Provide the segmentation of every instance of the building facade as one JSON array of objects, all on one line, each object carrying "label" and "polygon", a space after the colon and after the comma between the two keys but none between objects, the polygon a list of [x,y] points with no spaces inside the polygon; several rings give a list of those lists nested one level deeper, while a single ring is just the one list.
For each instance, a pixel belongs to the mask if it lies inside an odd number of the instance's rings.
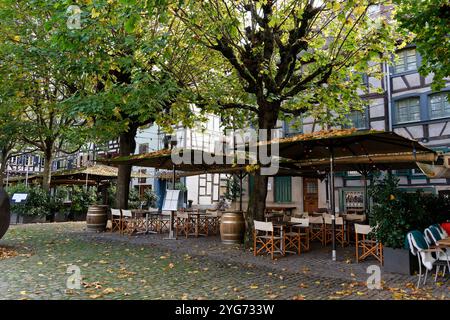
[{"label": "building facade", "polygon": [[[361,98],[366,101],[366,108],[363,112],[353,111],[349,116],[353,127],[362,130],[373,129],[377,130],[392,131],[408,138],[417,140],[426,146],[437,151],[450,152],[450,105],[448,99],[450,92],[450,81],[447,81],[446,87],[438,92],[432,92],[431,85],[433,76],[422,77],[418,72],[421,61],[420,55],[412,44],[397,52],[398,57],[391,65],[385,64],[379,66],[383,76],[381,80],[371,77],[363,76],[364,83],[368,89],[366,93],[361,93]],[[295,177],[277,177],[269,179],[267,206],[292,207],[294,212],[310,212],[328,208],[329,190],[326,179],[322,181],[318,179]],[[354,170],[343,173],[337,173],[335,183],[336,212],[363,211],[365,206],[364,184],[362,175]],[[450,179],[429,179],[418,169],[398,170],[394,172],[400,179],[399,186],[409,192],[419,190],[435,194],[450,194]],[[279,122],[278,126],[285,137],[301,133],[310,133],[324,129],[315,122],[312,117],[301,119],[301,125],[294,127],[286,123]],[[252,178],[246,180],[247,189],[252,190]],[[248,191],[244,198],[245,204],[248,200]]]}]

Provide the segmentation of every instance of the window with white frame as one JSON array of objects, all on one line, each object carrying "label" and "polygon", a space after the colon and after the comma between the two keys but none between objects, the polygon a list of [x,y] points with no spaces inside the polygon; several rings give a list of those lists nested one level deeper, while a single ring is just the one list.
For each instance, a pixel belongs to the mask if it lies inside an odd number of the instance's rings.
[{"label": "window with white frame", "polygon": [[450,105],[448,99],[449,92],[442,92],[442,93],[434,94],[429,97],[429,104],[430,118],[433,119],[446,117],[450,117]]},{"label": "window with white frame", "polygon": [[397,123],[420,121],[420,101],[419,97],[413,97],[415,98],[410,98],[399,100],[395,102],[395,111],[396,115]]},{"label": "window with white frame", "polygon": [[409,49],[407,49],[400,51],[397,53],[398,57],[395,61],[394,64],[394,73],[399,73],[408,71],[417,70],[418,65],[417,64],[417,59],[416,50],[413,48]]}]

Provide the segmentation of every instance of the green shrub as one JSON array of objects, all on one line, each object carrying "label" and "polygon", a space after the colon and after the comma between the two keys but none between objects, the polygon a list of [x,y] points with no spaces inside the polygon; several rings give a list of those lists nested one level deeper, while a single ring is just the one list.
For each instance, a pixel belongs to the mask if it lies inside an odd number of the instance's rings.
[{"label": "green shrub", "polygon": [[51,214],[54,204],[51,200],[50,195],[39,186],[33,185],[28,187],[23,184],[18,184],[6,188],[7,191],[11,196],[15,193],[28,193],[28,197],[25,203],[11,204],[11,212],[24,216],[29,216],[42,217]]},{"label": "green shrub", "polygon": [[74,215],[87,213],[88,207],[93,204],[97,204],[97,189],[92,187],[88,189],[84,187],[80,186],[73,186],[69,192],[69,198],[71,202],[70,211],[70,215]]},{"label": "green shrub", "polygon": [[146,189],[144,193],[145,203],[146,206],[149,207],[155,208],[157,204],[158,198],[157,194],[152,190],[150,189]]},{"label": "green shrub", "polygon": [[430,194],[425,194],[420,191],[410,193],[400,190],[398,186],[399,179],[391,174],[387,174],[383,178],[375,180],[369,189],[369,193],[374,203],[372,207],[369,219],[372,226],[377,226],[375,233],[378,240],[388,247],[399,248],[405,247],[405,242],[406,234],[412,230],[423,230],[431,224],[443,222],[450,218],[450,200],[442,196]]},{"label": "green shrub", "polygon": [[[135,209],[140,208],[141,204],[141,202],[138,191],[135,191],[137,190],[131,188],[129,192],[129,196],[128,205],[129,209]],[[116,196],[117,188],[116,184],[111,184],[108,188],[108,204],[113,208],[117,207],[116,200]]]}]

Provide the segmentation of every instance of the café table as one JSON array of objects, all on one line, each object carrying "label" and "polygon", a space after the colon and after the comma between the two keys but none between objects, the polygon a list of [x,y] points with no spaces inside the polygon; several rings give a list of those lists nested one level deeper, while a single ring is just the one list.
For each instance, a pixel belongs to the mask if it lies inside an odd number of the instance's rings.
[{"label": "caf\u00e9 table", "polygon": [[275,228],[279,228],[280,230],[280,236],[282,240],[281,239],[280,245],[280,249],[282,253],[283,254],[287,253],[291,253],[295,254],[298,252],[287,250],[285,250],[284,236],[286,231],[285,230],[286,228],[291,227],[300,227],[301,225],[297,224],[299,223],[288,221],[274,221],[276,222],[272,222],[274,227]]},{"label": "caf\u00e9 table", "polygon": [[444,238],[446,239],[442,239],[438,241],[437,241],[436,245],[439,247],[443,247],[450,248],[450,238]]},{"label": "caf\u00e9 table", "polygon": [[208,225],[207,218],[208,214],[205,213],[207,212],[195,211],[187,211],[187,213],[192,220],[194,221],[195,225],[195,235],[196,237],[201,236],[207,236],[208,234]]},{"label": "caf\u00e9 table", "polygon": [[137,220],[135,221],[142,220],[140,221],[142,222],[137,224],[145,226],[141,230],[136,233],[139,234],[157,233],[157,220],[160,214],[157,210],[139,209],[133,209],[131,211],[133,215],[133,219]]}]

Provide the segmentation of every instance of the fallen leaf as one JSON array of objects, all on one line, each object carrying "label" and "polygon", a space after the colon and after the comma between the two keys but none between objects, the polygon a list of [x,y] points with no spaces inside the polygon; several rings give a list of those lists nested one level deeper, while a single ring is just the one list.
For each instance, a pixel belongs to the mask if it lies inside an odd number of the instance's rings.
[{"label": "fallen leaf", "polygon": [[117,292],[112,288],[107,288],[103,290],[103,294],[111,294]]}]

